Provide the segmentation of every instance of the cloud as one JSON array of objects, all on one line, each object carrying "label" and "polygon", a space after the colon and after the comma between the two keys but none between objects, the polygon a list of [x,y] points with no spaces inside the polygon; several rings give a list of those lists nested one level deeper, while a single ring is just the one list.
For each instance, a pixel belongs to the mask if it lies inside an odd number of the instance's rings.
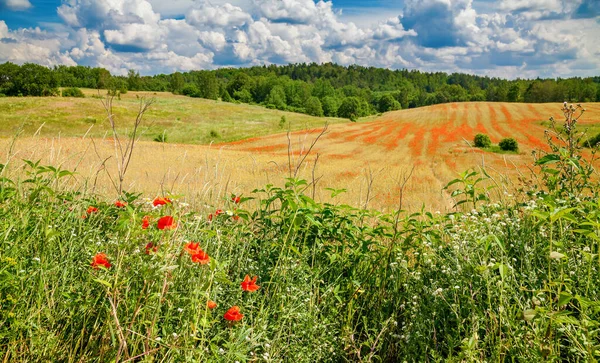
[{"label": "cloud", "polygon": [[0,19],[0,62],[4,62],[8,61],[20,64],[28,62],[39,63],[48,66],[59,64],[77,65],[67,53],[61,51],[61,42],[54,36],[43,31],[38,28],[30,29],[30,28],[13,31],[9,30],[5,22]]},{"label": "cloud", "polygon": [[505,0],[483,6],[475,0],[406,0],[403,9],[390,13],[379,22],[349,21],[335,5],[339,1],[287,0],[172,0],[173,8],[158,0],[64,0],[56,10],[63,24],[47,24],[45,30],[37,28],[9,29],[4,21],[0,21],[0,62],[10,60],[19,63],[34,61],[48,65],[63,64],[79,64],[104,67],[117,74],[126,74],[128,69],[137,69],[143,74],[168,73],[178,70],[209,69],[221,66],[246,66],[276,63],[323,62],[394,68],[414,68],[430,71],[465,72],[513,77],[541,74],[561,76],[569,66],[581,75],[596,74],[600,67],[600,46],[596,38],[600,31],[595,0]]},{"label": "cloud", "polygon": [[11,11],[23,11],[28,9],[32,7],[32,5],[29,0],[0,0],[0,9],[6,8],[7,9]]},{"label": "cloud", "polygon": [[[319,14],[319,8],[313,0],[254,0],[254,3],[260,15],[274,22],[280,22],[290,24],[308,24],[313,23],[318,20]],[[319,3],[322,9],[322,0]]]},{"label": "cloud", "polygon": [[200,2],[197,6],[190,10],[186,15],[186,21],[190,24],[201,28],[220,27],[218,28],[235,27],[239,27],[251,22],[252,18],[249,14],[245,12],[240,8],[227,3],[221,6],[215,6],[205,2]]}]

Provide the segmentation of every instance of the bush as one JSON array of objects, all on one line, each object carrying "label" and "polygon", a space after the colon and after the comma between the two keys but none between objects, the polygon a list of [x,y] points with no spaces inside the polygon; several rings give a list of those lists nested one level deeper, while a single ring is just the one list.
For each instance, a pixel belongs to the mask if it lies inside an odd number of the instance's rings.
[{"label": "bush", "polygon": [[598,134],[592,137],[591,137],[584,142],[584,146],[589,148],[596,147],[600,142],[600,133],[598,133]]},{"label": "bush", "polygon": [[200,92],[196,86],[192,84],[186,84],[188,85],[184,86],[181,92],[184,95],[191,97],[200,97]]},{"label": "bush", "polygon": [[153,141],[157,142],[166,143],[167,141],[167,137],[166,130],[162,133],[160,134],[155,137],[154,137]]},{"label": "bush", "polygon": [[73,97],[84,98],[85,96],[82,91],[78,88],[74,87],[69,87],[71,88],[66,88],[62,90],[62,97]]},{"label": "bush", "polygon": [[486,148],[491,146],[491,141],[488,135],[482,134],[477,134],[474,138],[474,143],[475,147],[482,148]]},{"label": "bush", "polygon": [[518,145],[517,141],[513,138],[505,138],[500,141],[499,145],[502,150],[507,151],[518,151]]}]

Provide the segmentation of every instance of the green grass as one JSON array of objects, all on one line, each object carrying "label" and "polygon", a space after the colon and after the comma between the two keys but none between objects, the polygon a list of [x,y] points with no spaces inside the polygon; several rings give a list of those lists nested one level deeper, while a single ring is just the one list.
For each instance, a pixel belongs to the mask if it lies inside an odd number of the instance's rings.
[{"label": "green grass", "polygon": [[[284,129],[279,125],[281,117],[285,116],[292,130],[297,130],[321,127],[327,122],[331,124],[349,122],[344,119],[314,117],[302,114],[267,109],[261,106],[237,104],[178,96],[167,93],[153,93],[129,92],[121,100],[114,100],[114,112],[121,132],[131,127],[139,106],[138,95],[148,98],[155,98],[156,102],[146,114],[143,131],[143,140],[152,140],[165,131],[169,142],[176,143],[205,144],[212,142],[226,142],[287,131],[287,125]],[[34,134],[39,128],[42,137],[68,136],[81,137],[91,127],[90,136],[102,137],[111,131],[100,99],[91,97],[95,94],[95,90],[84,90],[86,98],[43,97],[27,98],[8,97],[0,98],[0,137],[11,137],[22,127],[26,135]],[[211,136],[211,129],[217,133],[218,137]]]},{"label": "green grass", "polygon": [[518,155],[519,153],[519,151],[515,151],[505,150],[501,149],[500,146],[496,145],[491,145],[491,146],[484,148],[481,149],[485,151],[500,154],[513,154]]}]

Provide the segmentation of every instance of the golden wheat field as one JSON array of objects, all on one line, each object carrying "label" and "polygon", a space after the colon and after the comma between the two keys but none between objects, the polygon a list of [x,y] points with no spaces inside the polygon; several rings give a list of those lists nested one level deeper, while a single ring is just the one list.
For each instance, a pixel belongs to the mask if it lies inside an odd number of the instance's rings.
[{"label": "golden wheat field", "polygon": [[[560,104],[477,103],[454,103],[386,113],[370,121],[330,124],[311,150],[311,145],[324,129],[313,122],[310,129],[278,133],[231,142],[206,145],[177,144],[142,141],[137,143],[124,182],[125,190],[143,192],[148,196],[163,194],[179,195],[186,202],[198,205],[215,205],[232,193],[248,195],[252,190],[268,184],[283,186],[286,176],[295,175],[309,181],[307,193],[319,201],[331,202],[329,188],[346,189],[334,202],[389,211],[398,208],[403,181],[402,208],[414,211],[424,206],[427,211],[451,211],[454,203],[448,192],[441,190],[445,184],[467,169],[484,167],[493,178],[488,185],[494,185],[493,196],[497,198],[510,197],[519,186],[519,176],[526,180],[532,178],[533,151],[547,148],[544,135],[550,115],[560,122]],[[1,150],[12,172],[18,172],[22,159],[41,160],[42,164],[60,165],[78,174],[67,182],[82,191],[116,195],[111,179],[115,179],[118,154],[113,137],[47,137],[24,135],[19,137],[2,139]],[[480,150],[469,146],[477,132],[488,134],[494,144],[504,137],[514,137],[519,143],[519,154],[499,154]],[[597,134],[600,121],[600,103],[583,105],[587,110],[581,121],[581,126]]]}]

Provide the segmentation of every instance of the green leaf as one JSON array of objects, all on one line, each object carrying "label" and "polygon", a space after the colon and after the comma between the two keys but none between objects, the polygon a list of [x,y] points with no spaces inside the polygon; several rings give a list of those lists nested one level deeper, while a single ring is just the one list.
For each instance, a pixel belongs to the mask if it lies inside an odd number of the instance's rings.
[{"label": "green leaf", "polygon": [[561,307],[567,304],[573,297],[571,294],[564,292],[563,292],[559,294],[558,306]]},{"label": "green leaf", "polygon": [[499,273],[500,271],[500,275],[502,279],[503,281],[508,274],[509,270],[509,268],[504,264],[500,264],[498,267]]},{"label": "green leaf", "polygon": [[537,314],[536,310],[532,309],[527,309],[523,311],[523,316],[524,320],[529,321],[533,320]]},{"label": "green leaf", "polygon": [[537,160],[535,164],[538,165],[542,165],[552,163],[554,163],[561,160],[560,156],[555,154],[548,154],[543,157]]},{"label": "green leaf", "polygon": [[110,283],[104,280],[98,278],[96,279],[92,279],[95,281],[101,284],[106,286],[106,287],[110,288],[113,286]]}]

